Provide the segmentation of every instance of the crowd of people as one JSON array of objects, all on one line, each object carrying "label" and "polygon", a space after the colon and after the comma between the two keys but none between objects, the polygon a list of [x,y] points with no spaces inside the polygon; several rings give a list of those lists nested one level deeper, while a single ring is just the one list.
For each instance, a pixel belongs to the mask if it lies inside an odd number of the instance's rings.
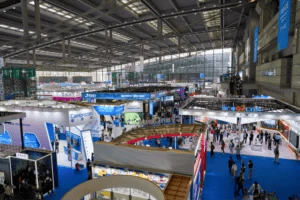
[{"label": "crowd of people", "polygon": [[36,177],[34,167],[32,166],[28,166],[24,168],[17,171],[13,173],[13,184],[11,184],[7,181],[5,181],[3,187],[4,199],[34,199],[38,200],[43,199],[44,194],[49,193],[54,193],[53,188],[53,184],[52,175],[49,169],[45,170],[45,166],[39,166],[39,183],[39,187],[37,187]]},{"label": "crowd of people", "polygon": [[[255,125],[252,125],[252,127],[244,127],[240,134],[236,125],[226,124],[228,125],[211,122],[207,131],[208,141],[210,136],[214,137],[210,141],[210,153],[211,157],[215,156],[214,149],[215,151],[215,145],[220,145],[222,154],[226,153],[225,148],[226,144],[224,139],[227,138],[229,151],[228,153],[232,155],[228,161],[228,165],[229,171],[232,177],[232,182],[236,183],[235,195],[237,196],[240,195],[240,191],[242,191],[242,195],[246,195],[253,194],[253,199],[261,199],[264,194],[262,188],[256,181],[248,191],[245,187],[244,189],[246,167],[248,170],[248,179],[251,180],[253,176],[254,168],[253,162],[249,159],[247,166],[241,158],[240,154],[243,146],[248,145],[267,145],[268,150],[274,150],[274,162],[279,164],[279,146],[281,143],[281,137],[279,133],[271,133],[267,131],[257,131]],[[239,171],[236,162],[241,160],[241,167]],[[234,161],[232,157],[235,149],[236,161]]]},{"label": "crowd of people", "polygon": [[211,156],[214,156],[214,152],[215,148],[214,144],[220,145],[223,154],[225,153],[225,149],[226,145],[224,138],[228,138],[232,135],[236,136],[238,142],[234,142],[234,139],[230,139],[228,143],[228,147],[230,152],[230,154],[234,154],[234,149],[236,156],[237,160],[241,160],[240,154],[242,149],[245,144],[246,146],[249,140],[249,145],[259,144],[262,145],[267,145],[269,151],[273,149],[274,153],[274,162],[279,164],[279,146],[281,143],[281,137],[279,133],[274,133],[272,134],[262,130],[258,132],[255,125],[252,125],[252,128],[245,126],[242,132],[242,140],[240,134],[235,125],[227,124],[228,125],[217,123],[212,122],[208,128],[207,133],[207,137],[209,141],[209,135],[212,135],[213,138],[211,144]]}]

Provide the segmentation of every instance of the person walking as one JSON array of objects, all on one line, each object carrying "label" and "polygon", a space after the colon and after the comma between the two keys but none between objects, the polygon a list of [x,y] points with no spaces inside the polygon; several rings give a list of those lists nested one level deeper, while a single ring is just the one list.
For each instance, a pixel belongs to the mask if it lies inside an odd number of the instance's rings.
[{"label": "person walking", "polygon": [[237,182],[238,188],[236,192],[236,195],[239,196],[240,196],[239,191],[242,190],[242,196],[243,194],[243,177],[241,176],[243,176],[241,172],[240,175],[237,179]]},{"label": "person walking", "polygon": [[263,131],[261,129],[260,134],[260,142],[263,143]]},{"label": "person walking", "polygon": [[215,147],[211,141],[211,157],[214,156],[214,151]]},{"label": "person walking", "polygon": [[268,134],[266,130],[264,135],[265,137],[265,144],[267,144],[268,140]]},{"label": "person walking", "polygon": [[274,160],[275,163],[280,164],[278,160],[279,160],[279,147],[278,144],[274,150],[275,157]]},{"label": "person walking", "polygon": [[224,148],[225,150],[225,143],[223,139],[221,142],[221,147],[223,154],[225,153]]},{"label": "person walking", "polygon": [[242,162],[240,172],[242,176],[244,182],[245,178],[244,176],[245,170],[245,164],[243,160],[242,159],[241,164]]},{"label": "person walking", "polygon": [[256,182],[251,186],[251,187],[248,192],[250,194],[253,190],[253,199],[255,200],[259,198],[261,192],[263,192],[263,191],[260,185]]},{"label": "person walking", "polygon": [[232,181],[233,183],[237,175],[237,166],[233,160],[233,164],[231,170],[232,177]]},{"label": "person walking", "polygon": [[244,131],[244,142],[246,145],[247,141],[248,135],[247,131]]},{"label": "person walking", "polygon": [[275,145],[279,145],[279,135],[278,132],[275,136]]},{"label": "person walking", "polygon": [[223,132],[220,132],[220,137],[219,144],[221,144],[222,146],[223,136]]},{"label": "person walking", "polygon": [[250,135],[250,139],[249,137],[250,141],[249,143],[251,146],[252,140],[253,142],[254,135],[252,131],[251,131]]},{"label": "person walking", "polygon": [[3,200],[10,199],[11,199],[13,195],[13,191],[14,187],[10,185],[8,181],[5,181],[3,186],[4,188],[4,196]]},{"label": "person walking", "polygon": [[236,156],[237,160],[241,160],[240,152],[241,150],[240,145],[237,145],[236,150]]},{"label": "person walking", "polygon": [[219,141],[220,131],[220,129],[218,128],[216,128],[216,132],[217,136],[216,134],[217,139],[216,137],[217,141]]},{"label": "person walking", "polygon": [[56,139],[55,146],[56,153],[59,153],[59,141],[60,140]]},{"label": "person walking", "polygon": [[270,133],[268,135],[268,150],[272,150],[272,139]]},{"label": "person walking", "polygon": [[231,155],[232,154],[233,154],[234,145],[233,140],[231,140],[229,146]]},{"label": "person walking", "polygon": [[251,160],[249,160],[248,165],[248,178],[251,180],[253,176],[253,164]]},{"label": "person walking", "polygon": [[232,174],[232,170],[231,170],[234,162],[232,158],[232,157],[231,155],[228,161],[228,163],[229,173]]},{"label": "person walking", "polygon": [[217,129],[212,130],[213,138],[213,143],[216,143],[217,139],[217,135],[216,130]]},{"label": "person walking", "polygon": [[92,179],[92,164],[89,158],[86,164],[86,165],[88,172],[88,180]]}]

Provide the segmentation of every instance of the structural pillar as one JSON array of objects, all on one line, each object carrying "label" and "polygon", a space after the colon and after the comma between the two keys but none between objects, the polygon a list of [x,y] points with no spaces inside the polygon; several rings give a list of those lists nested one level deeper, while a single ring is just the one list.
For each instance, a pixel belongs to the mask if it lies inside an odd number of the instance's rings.
[{"label": "structural pillar", "polygon": [[63,59],[65,59],[65,40],[63,36],[62,43],[62,51]]},{"label": "structural pillar", "polygon": [[21,146],[23,150],[24,148],[24,141],[23,128],[22,118],[20,118],[20,127],[21,141]]},{"label": "structural pillar", "polygon": [[70,62],[71,59],[71,42],[69,38],[68,43],[68,58]]},{"label": "structural pillar", "polygon": [[34,0],[35,6],[35,19],[36,31],[37,41],[40,41],[41,39],[41,29],[40,14],[40,0]]}]

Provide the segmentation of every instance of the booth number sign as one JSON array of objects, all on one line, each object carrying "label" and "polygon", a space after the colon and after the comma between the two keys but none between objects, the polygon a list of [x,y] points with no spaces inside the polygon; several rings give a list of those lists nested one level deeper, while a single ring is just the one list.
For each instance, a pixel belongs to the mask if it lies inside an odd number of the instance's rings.
[{"label": "booth number sign", "polygon": [[28,154],[20,153],[16,153],[16,157],[18,158],[25,159],[29,159]]}]

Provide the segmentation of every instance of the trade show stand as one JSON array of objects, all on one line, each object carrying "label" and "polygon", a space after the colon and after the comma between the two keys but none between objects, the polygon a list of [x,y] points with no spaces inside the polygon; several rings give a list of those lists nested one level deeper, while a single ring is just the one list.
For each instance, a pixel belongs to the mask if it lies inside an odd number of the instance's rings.
[{"label": "trade show stand", "polygon": [[[25,148],[9,156],[0,159],[0,184],[2,184],[6,181],[15,187],[14,191],[15,195],[25,195],[32,196],[36,190],[40,190],[44,195],[58,186],[58,176],[57,161],[56,152],[49,151],[43,150],[29,149]],[[26,182],[21,182],[18,180],[26,180]],[[24,188],[28,188],[25,191]]]},{"label": "trade show stand", "polygon": [[[205,125],[165,125],[154,127],[140,128],[129,131],[118,137],[111,143],[97,142],[94,144],[95,152],[92,173],[94,179],[102,176],[121,175],[129,175],[142,177],[152,181],[163,189],[167,199],[195,199],[192,197],[200,197],[203,186],[206,168],[206,141],[205,134],[196,134],[205,129]],[[179,137],[191,134],[198,135],[198,141],[193,151],[184,151],[171,149],[137,146],[133,145],[144,139],[161,138],[176,135],[178,130]],[[111,156],[111,152],[114,152],[114,157]]]},{"label": "trade show stand", "polygon": [[[95,113],[92,107],[84,107],[61,102],[51,101],[23,100],[12,100],[0,102],[0,110],[6,110],[21,111],[26,113],[27,117],[23,119],[23,123],[24,141],[25,147],[52,150],[56,149],[56,143],[57,139],[61,143],[65,142],[66,147],[68,142],[72,147],[68,153],[73,156],[75,160],[81,157],[85,160],[90,157],[93,150],[91,149],[87,149],[87,147],[91,147],[91,129],[93,129]],[[16,145],[21,139],[19,132],[16,126],[19,126],[19,122],[14,120],[10,123],[4,124],[4,131],[8,133],[11,137],[9,144]],[[63,145],[62,148],[55,151],[59,152],[64,152]],[[61,153],[58,153],[58,159],[60,162]],[[70,132],[72,134],[66,134]],[[88,133],[90,137],[87,137]],[[62,140],[66,138],[66,141]]]}]

